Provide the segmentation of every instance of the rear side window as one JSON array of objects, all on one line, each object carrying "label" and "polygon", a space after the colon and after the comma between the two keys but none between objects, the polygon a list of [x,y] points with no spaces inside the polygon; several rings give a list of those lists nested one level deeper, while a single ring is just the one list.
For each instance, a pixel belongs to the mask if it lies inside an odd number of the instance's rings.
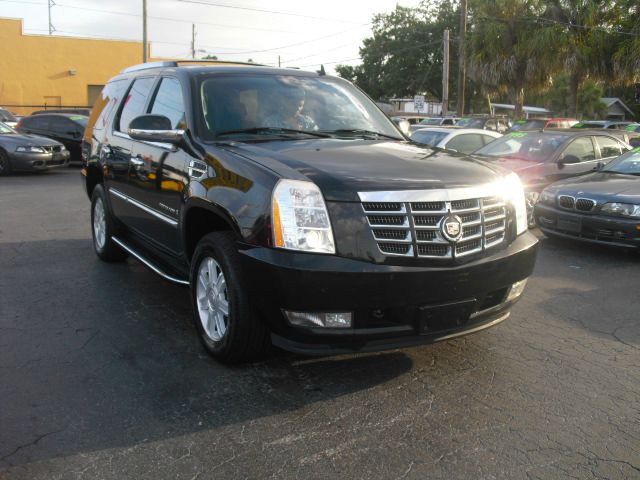
[{"label": "rear side window", "polygon": [[170,119],[171,123],[173,129],[183,129],[186,127],[185,122],[185,110],[181,87],[179,81],[173,78],[163,78],[154,99],[150,113],[164,116]]},{"label": "rear side window", "polygon": [[70,121],[65,118],[61,117],[50,117],[49,129],[52,131],[58,133],[65,133],[74,129],[73,125]]},{"label": "rear side window", "polygon": [[118,130],[122,132],[126,132],[132,120],[138,116],[144,113],[144,108],[154,82],[156,78],[150,77],[143,78],[139,78],[135,80],[125,99],[119,119],[118,124]]},{"label": "rear side window", "polygon": [[574,156],[578,158],[580,162],[583,162],[595,160],[596,156],[593,144],[590,137],[581,137],[574,140],[565,150],[559,159],[563,159],[569,156]]},{"label": "rear side window", "polygon": [[468,154],[473,152],[484,146],[481,135],[477,134],[462,134],[455,137],[446,144],[445,148],[457,151],[463,153]]},{"label": "rear side window", "polygon": [[87,131],[104,129],[115,108],[119,103],[129,82],[125,79],[111,81],[104,87],[97,99],[93,108],[88,122],[86,125]]},{"label": "rear side window", "polygon": [[595,137],[600,149],[602,158],[616,157],[620,155],[625,151],[620,143],[614,139],[607,137],[599,136]]},{"label": "rear side window", "polygon": [[22,120],[22,125],[27,128],[33,129],[46,130],[49,128],[49,117],[42,115],[35,116],[27,117]]}]

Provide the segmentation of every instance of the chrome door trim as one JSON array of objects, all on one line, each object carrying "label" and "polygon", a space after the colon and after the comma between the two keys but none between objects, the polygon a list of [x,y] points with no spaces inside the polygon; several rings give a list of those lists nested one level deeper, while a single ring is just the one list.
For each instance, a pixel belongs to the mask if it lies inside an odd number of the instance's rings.
[{"label": "chrome door trim", "polygon": [[[140,143],[162,148],[167,150],[174,151],[174,145],[166,143],[158,142],[144,141],[140,141]],[[138,140],[134,140],[127,134],[113,129],[113,135],[121,138],[129,140],[133,142],[135,141],[138,142]]]},{"label": "chrome door trim", "polygon": [[170,225],[176,229],[178,225],[178,222],[162,213],[157,211],[121,192],[116,189],[108,188],[110,193],[150,214]]}]

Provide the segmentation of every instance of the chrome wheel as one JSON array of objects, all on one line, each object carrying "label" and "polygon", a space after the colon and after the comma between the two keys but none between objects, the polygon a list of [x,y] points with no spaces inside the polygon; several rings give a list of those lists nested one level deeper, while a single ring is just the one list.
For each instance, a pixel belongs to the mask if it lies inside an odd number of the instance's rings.
[{"label": "chrome wheel", "polygon": [[94,204],[93,221],[94,240],[97,248],[100,250],[104,249],[106,241],[106,216],[103,202],[101,198],[97,198]]},{"label": "chrome wheel", "polygon": [[210,339],[217,342],[223,339],[228,329],[229,307],[227,284],[224,274],[219,264],[212,257],[205,257],[200,264],[198,271],[197,278],[196,298],[199,317],[200,321],[205,332]]}]

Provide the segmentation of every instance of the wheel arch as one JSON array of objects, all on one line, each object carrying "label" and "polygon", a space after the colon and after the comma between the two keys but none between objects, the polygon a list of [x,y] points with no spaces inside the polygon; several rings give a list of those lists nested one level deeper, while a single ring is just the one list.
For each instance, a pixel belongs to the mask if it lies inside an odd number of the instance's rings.
[{"label": "wheel arch", "polygon": [[182,231],[185,255],[190,262],[197,245],[200,239],[206,234],[218,231],[231,231],[240,240],[242,237],[239,227],[230,214],[223,208],[217,205],[198,199],[193,199],[185,210],[182,221],[183,226]]}]

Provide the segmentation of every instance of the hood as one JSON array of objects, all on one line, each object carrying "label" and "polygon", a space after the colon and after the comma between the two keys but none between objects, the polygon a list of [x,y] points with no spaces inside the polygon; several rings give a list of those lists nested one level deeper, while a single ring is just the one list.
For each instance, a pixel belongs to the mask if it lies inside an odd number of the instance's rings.
[{"label": "hood", "polygon": [[553,194],[563,194],[591,198],[595,200],[612,200],[633,203],[640,203],[640,176],[618,174],[603,172],[596,172],[589,174],[557,182],[546,189]]},{"label": "hood", "polygon": [[285,178],[309,179],[319,186],[327,200],[342,201],[359,201],[357,192],[370,191],[409,190],[464,187],[470,187],[493,182],[506,175],[504,170],[468,156],[453,153],[400,141],[382,141],[342,139],[317,139],[319,140],[277,141],[227,144],[222,147],[261,164]]},{"label": "hood", "polygon": [[0,134],[0,145],[8,147],[27,146],[55,146],[62,145],[61,143],[49,138],[28,134],[16,134]]}]

